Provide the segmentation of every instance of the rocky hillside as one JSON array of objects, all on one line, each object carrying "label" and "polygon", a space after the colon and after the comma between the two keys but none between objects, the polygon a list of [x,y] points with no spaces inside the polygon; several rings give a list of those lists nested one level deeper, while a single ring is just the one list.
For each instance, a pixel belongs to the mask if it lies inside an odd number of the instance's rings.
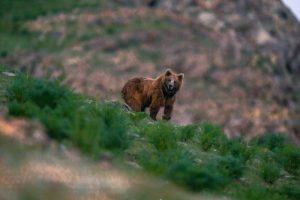
[{"label": "rocky hillside", "polygon": [[37,77],[49,77],[62,79],[64,83],[79,92],[102,99],[120,99],[120,89],[127,79],[134,76],[146,76],[155,77],[167,68],[171,68],[186,75],[184,88],[179,95],[173,119],[174,123],[183,124],[208,121],[223,125],[226,134],[233,136],[242,135],[248,138],[267,132],[288,132],[300,136],[299,96],[300,82],[298,77],[300,73],[300,24],[280,0],[226,0],[129,0],[97,1],[91,0],[87,2],[81,1],[73,5],[67,0],[60,4],[49,4],[47,8],[39,5],[37,0],[30,0],[38,6],[16,4],[6,1],[2,5],[0,26],[4,30],[0,35],[2,41],[0,63],[16,67]]}]

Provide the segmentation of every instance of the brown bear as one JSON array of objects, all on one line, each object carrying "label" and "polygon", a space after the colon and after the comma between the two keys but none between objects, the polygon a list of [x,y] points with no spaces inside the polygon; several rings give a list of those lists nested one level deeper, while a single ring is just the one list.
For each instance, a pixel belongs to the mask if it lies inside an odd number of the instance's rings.
[{"label": "brown bear", "polygon": [[151,118],[155,120],[160,108],[164,106],[163,120],[170,120],[175,100],[175,96],[181,87],[183,82],[184,74],[182,73],[178,74],[174,73],[171,69],[167,69],[163,74],[159,76],[155,79],[138,77],[130,79],[124,86],[122,90],[122,96],[126,104],[127,104],[131,107],[133,111],[140,112],[144,112],[147,107],[150,107],[150,114]]}]

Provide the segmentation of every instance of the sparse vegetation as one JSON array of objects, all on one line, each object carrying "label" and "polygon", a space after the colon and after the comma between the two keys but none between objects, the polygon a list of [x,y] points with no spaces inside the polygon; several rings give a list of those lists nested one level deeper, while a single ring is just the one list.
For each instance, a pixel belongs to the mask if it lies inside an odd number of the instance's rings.
[{"label": "sparse vegetation", "polygon": [[83,152],[93,158],[98,158],[102,151],[110,151],[116,156],[122,159],[129,158],[151,174],[167,179],[189,190],[196,191],[209,191],[216,194],[220,193],[241,199],[296,199],[299,195],[299,176],[300,162],[299,149],[290,143],[283,134],[267,134],[248,143],[239,138],[229,139],[224,135],[220,127],[208,123],[183,126],[177,126],[161,121],[155,122],[150,119],[147,114],[139,113],[126,113],[119,104],[98,102],[75,93],[64,87],[55,81],[34,79],[23,75],[18,75],[6,88],[6,95],[8,102],[9,114],[13,116],[23,116],[40,120],[45,126],[50,137],[61,142],[68,142],[76,146]]},{"label": "sparse vegetation", "polygon": [[36,39],[36,34],[28,31],[24,26],[25,22],[36,18],[40,16],[43,16],[64,11],[69,11],[78,7],[83,8],[90,8],[103,5],[105,1],[93,0],[87,0],[89,1],[81,0],[77,1],[67,0],[57,1],[59,0],[43,2],[39,0],[21,1],[16,1],[4,0],[1,1],[0,14],[0,27],[1,31],[0,36],[1,40],[0,55],[3,56],[7,56],[11,51],[15,49],[44,47],[46,46],[49,48],[55,48],[60,45],[60,42],[57,42],[55,37],[50,37],[45,41]]}]

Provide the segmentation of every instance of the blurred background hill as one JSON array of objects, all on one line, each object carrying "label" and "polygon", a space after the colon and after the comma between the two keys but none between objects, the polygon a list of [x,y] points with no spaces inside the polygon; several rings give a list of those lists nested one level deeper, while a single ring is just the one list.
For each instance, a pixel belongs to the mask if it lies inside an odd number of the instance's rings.
[{"label": "blurred background hill", "polygon": [[[300,23],[280,0],[113,0],[54,0],[50,1],[36,0],[1,0],[0,7],[0,199],[193,199],[298,200],[300,196],[300,150],[286,136],[278,133],[285,133],[296,142],[300,139]],[[135,76],[156,77],[167,68],[186,74],[183,88],[179,94],[171,124],[161,121],[153,122],[147,114],[124,112],[121,105],[110,100],[121,101],[120,90],[128,79]],[[249,142],[235,136],[241,136],[246,139],[255,138]],[[227,139],[224,134],[235,138]]]},{"label": "blurred background hill", "polygon": [[168,68],[185,73],[185,84],[178,97],[172,121],[177,124],[184,124],[209,121],[223,126],[226,134],[232,136],[242,135],[248,138],[267,132],[285,132],[300,136],[300,78],[300,26],[298,21],[280,0],[251,0],[135,0],[78,0],[42,1],[38,0],[22,1],[2,0],[0,10],[0,64],[17,68],[36,77],[44,77],[59,78],[68,86],[79,92],[101,99],[120,99],[120,90],[127,79],[136,76],[155,77]]}]

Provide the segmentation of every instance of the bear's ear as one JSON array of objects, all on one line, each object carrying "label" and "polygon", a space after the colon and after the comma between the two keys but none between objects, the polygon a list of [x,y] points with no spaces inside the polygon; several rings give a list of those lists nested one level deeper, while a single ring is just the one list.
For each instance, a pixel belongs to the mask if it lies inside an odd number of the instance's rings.
[{"label": "bear's ear", "polygon": [[179,81],[182,81],[184,77],[184,73],[181,73],[177,75]]},{"label": "bear's ear", "polygon": [[168,68],[165,72],[166,77],[167,76],[170,76],[172,74],[172,70]]}]

